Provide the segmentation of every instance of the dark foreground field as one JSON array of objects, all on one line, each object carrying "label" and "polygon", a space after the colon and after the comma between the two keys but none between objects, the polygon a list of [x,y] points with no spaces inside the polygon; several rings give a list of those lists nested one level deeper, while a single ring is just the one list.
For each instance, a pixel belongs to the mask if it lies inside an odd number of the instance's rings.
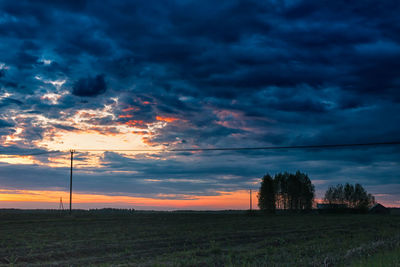
[{"label": "dark foreground field", "polygon": [[0,264],[33,265],[145,265],[219,266],[224,265],[277,266],[281,265],[310,266],[338,266],[345,265],[400,266],[400,216],[358,215],[303,215],[249,216],[244,213],[184,212],[157,213],[143,212],[107,214],[79,212],[72,217],[61,216],[56,213],[32,212],[13,212],[1,211],[0,216]]}]

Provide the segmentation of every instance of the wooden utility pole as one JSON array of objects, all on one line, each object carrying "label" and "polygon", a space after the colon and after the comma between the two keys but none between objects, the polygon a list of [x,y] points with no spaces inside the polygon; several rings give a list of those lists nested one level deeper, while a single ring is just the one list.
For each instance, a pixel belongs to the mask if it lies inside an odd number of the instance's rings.
[{"label": "wooden utility pole", "polygon": [[72,183],[73,167],[73,153],[76,151],[72,149],[70,151],[71,155],[70,157],[71,161],[70,170],[70,195],[69,212],[71,215],[72,211]]}]

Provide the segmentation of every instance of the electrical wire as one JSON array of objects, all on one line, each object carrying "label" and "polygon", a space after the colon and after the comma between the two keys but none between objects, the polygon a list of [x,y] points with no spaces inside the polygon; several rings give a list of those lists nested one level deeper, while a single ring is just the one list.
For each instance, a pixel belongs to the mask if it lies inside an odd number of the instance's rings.
[{"label": "electrical wire", "polygon": [[333,144],[308,145],[280,146],[273,146],[251,147],[231,147],[209,148],[187,148],[165,149],[73,149],[66,151],[45,151],[33,153],[25,154],[12,154],[12,152],[4,152],[0,151],[0,155],[11,156],[34,156],[50,154],[73,152],[139,152],[185,152],[208,151],[239,151],[262,150],[276,150],[299,149],[328,149],[341,148],[358,147],[362,147],[383,146],[400,145],[400,141],[393,141],[389,142],[384,142],[362,143]]},{"label": "electrical wire", "polygon": [[285,146],[274,146],[252,147],[234,147],[212,148],[195,148],[161,149],[76,149],[75,152],[98,152],[96,151],[103,152],[101,151],[108,152],[184,152],[207,151],[231,151],[254,150],[271,150],[294,149],[323,149],[353,147],[379,146],[400,145],[400,141],[393,141],[391,142],[384,142],[362,143],[340,144],[333,144],[311,145]]}]

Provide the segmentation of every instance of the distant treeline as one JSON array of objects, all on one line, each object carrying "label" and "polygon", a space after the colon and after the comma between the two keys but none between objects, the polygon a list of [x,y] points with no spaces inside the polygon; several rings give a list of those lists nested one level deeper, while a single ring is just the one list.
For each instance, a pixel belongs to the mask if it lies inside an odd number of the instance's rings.
[{"label": "distant treeline", "polygon": [[339,184],[335,186],[332,186],[326,191],[324,199],[325,203],[329,204],[344,205],[345,208],[354,209],[358,210],[365,211],[376,203],[375,198],[364,189],[361,184],[356,184],[354,185],[347,183],[345,185]]},{"label": "distant treeline", "polygon": [[[286,172],[273,175],[267,174],[262,178],[258,196],[258,205],[261,210],[267,212],[274,212],[278,209],[292,211],[306,211],[312,209],[314,203],[315,190],[313,185],[307,174],[298,171],[294,174]],[[348,183],[344,185],[340,184],[331,187],[326,191],[323,206],[324,209],[341,210],[348,212],[353,212],[357,213],[366,211],[375,204],[375,198],[370,194],[359,184],[352,185]]]}]

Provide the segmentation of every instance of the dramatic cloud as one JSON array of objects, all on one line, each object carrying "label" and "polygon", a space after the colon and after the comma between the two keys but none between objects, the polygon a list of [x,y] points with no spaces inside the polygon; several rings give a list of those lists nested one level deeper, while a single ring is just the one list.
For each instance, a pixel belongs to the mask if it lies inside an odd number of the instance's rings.
[{"label": "dramatic cloud", "polygon": [[[0,128],[1,160],[9,170],[0,175],[1,186],[30,189],[49,189],[57,172],[63,173],[68,163],[66,155],[17,156],[38,152],[84,148],[99,149],[142,149],[322,144],[396,141],[400,133],[400,8],[397,1],[283,1],[190,1],[182,0],[147,2],[143,1],[21,1],[0,1],[0,50],[5,52],[0,55]],[[157,154],[86,154],[79,159],[77,169],[96,166],[97,170],[83,174],[82,191],[112,194],[139,194],[212,195],[219,191],[232,191],[258,187],[255,179],[266,173],[299,169],[308,172],[316,182],[319,194],[330,184],[349,181],[360,182],[382,194],[387,185],[397,189],[400,185],[394,174],[400,172],[398,148],[385,147],[368,150],[347,150],[319,152],[317,158],[311,153],[277,153],[255,152],[207,155],[190,153],[161,155]],[[11,172],[17,169],[27,169],[37,167],[34,179],[21,175],[13,187]],[[53,186],[61,187],[61,181]]]},{"label": "dramatic cloud", "polygon": [[14,126],[6,121],[0,119],[0,128],[9,127],[11,127]]},{"label": "dramatic cloud", "polygon": [[104,79],[104,75],[98,75],[95,77],[80,78],[73,86],[72,94],[76,95],[77,96],[84,96],[91,97],[99,95],[105,93],[106,89],[106,83]]}]

